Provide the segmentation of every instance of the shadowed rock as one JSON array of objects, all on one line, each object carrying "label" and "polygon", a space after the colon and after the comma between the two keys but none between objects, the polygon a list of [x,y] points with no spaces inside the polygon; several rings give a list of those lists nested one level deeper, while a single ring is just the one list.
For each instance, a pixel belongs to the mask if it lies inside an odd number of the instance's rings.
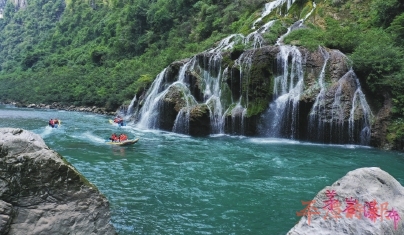
[{"label": "shadowed rock", "polygon": [[0,234],[116,234],[115,230],[110,222],[109,201],[72,166],[57,153],[49,148],[40,136],[26,130],[10,128],[0,128]]}]

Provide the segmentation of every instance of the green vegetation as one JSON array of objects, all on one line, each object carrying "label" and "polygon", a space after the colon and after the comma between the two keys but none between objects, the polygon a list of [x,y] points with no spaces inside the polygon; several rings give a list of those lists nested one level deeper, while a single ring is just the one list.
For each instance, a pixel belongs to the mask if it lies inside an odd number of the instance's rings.
[{"label": "green vegetation", "polygon": [[29,0],[26,9],[18,9],[9,1],[4,10],[4,18],[0,20],[0,100],[10,100],[23,102],[42,103],[60,102],[64,104],[69,104],[90,106],[94,105],[105,107],[110,110],[115,110],[119,105],[132,99],[135,93],[147,87],[161,70],[173,61],[189,57],[210,47],[216,42],[230,34],[246,28],[246,23],[254,12],[262,8],[263,0],[226,1],[196,0],[159,0],[149,1],[143,0],[105,1],[95,0],[91,1]]}]

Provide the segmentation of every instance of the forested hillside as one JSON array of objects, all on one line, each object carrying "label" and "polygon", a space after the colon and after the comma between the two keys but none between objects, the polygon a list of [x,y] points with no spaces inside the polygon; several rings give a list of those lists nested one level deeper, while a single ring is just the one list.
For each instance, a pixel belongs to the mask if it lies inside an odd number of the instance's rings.
[{"label": "forested hillside", "polygon": [[1,48],[0,52],[1,84],[0,89],[1,99],[26,102],[43,103],[59,102],[80,105],[91,105],[104,106],[114,111],[122,102],[132,99],[137,89],[149,84],[160,70],[175,60],[188,57],[207,48],[220,39],[233,32],[237,32],[244,24],[251,24],[253,12],[262,8],[264,1],[213,1],[180,0],[168,1],[164,0],[152,1],[145,0],[119,1],[69,1],[55,0],[51,1],[37,0],[28,0],[28,6],[24,9],[17,9],[10,0],[4,10],[4,18],[0,20],[0,36]]},{"label": "forested hillside", "polygon": [[[220,40],[233,33],[249,34],[254,21],[260,16],[266,1],[262,0],[219,1],[211,0],[151,0],[104,1],[54,0],[50,1],[38,0],[27,0],[27,7],[14,6],[12,1],[7,1],[0,22],[0,100],[39,103],[58,102],[68,104],[105,107],[110,110],[114,110],[123,103],[128,103],[139,89],[147,87],[161,70],[173,61],[189,57],[211,47]],[[305,27],[291,32],[284,40],[285,43],[315,49],[320,45],[338,50],[351,57],[354,70],[360,79],[368,97],[372,97],[371,106],[378,108],[387,100],[392,100],[393,122],[391,122],[389,138],[397,140],[404,136],[404,123],[401,118],[404,113],[404,60],[403,56],[404,40],[404,2],[400,0],[331,0],[325,1],[296,0],[286,15],[286,7],[267,16],[258,25],[277,18],[276,23],[265,36],[268,44],[274,44],[279,37],[287,31],[287,27],[303,17],[315,6],[314,11],[305,22]],[[244,50],[249,47],[241,44],[236,46],[231,50]]]}]

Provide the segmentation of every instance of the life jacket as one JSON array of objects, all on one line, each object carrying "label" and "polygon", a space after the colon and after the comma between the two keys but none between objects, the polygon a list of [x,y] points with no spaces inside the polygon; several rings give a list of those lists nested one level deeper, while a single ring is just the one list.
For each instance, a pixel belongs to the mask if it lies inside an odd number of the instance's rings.
[{"label": "life jacket", "polygon": [[127,136],[123,134],[121,134],[119,138],[121,140],[119,141],[123,141],[127,140]]},{"label": "life jacket", "polygon": [[110,139],[113,141],[117,141],[118,139],[116,135],[114,134],[113,134]]}]

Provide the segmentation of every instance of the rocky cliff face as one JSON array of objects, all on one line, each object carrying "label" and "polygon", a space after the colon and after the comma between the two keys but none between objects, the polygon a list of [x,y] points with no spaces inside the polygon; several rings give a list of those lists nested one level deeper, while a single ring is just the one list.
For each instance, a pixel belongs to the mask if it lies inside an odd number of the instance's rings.
[{"label": "rocky cliff face", "polygon": [[[349,143],[366,145],[370,143],[372,114],[360,86],[359,80],[351,69],[348,59],[339,51],[320,47],[314,52],[294,46],[265,46],[240,52],[222,51],[206,51],[189,59],[175,62],[166,68],[156,79],[149,91],[145,94],[137,94],[138,98],[134,110],[133,119],[144,127],[162,129],[181,133],[202,135],[222,133],[288,138],[327,143]],[[196,108],[199,112],[190,112]],[[207,107],[202,109],[196,107]]]},{"label": "rocky cliff face", "polygon": [[20,129],[0,128],[0,218],[0,234],[117,234],[110,222],[109,207],[107,199],[73,167],[58,154],[48,148],[39,135]]},{"label": "rocky cliff face", "polygon": [[302,217],[298,223],[286,234],[291,235],[309,235],[313,234],[320,235],[359,234],[404,234],[404,195],[404,189],[399,182],[386,172],[376,167],[370,168],[361,168],[350,172],[330,186],[328,186],[321,190],[313,200],[302,206],[307,208],[297,213]]}]

